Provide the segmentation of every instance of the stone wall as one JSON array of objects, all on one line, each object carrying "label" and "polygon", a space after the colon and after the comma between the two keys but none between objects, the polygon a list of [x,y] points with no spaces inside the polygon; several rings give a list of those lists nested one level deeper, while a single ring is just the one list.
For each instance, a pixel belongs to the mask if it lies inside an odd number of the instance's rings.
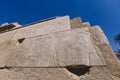
[{"label": "stone wall", "polygon": [[98,26],[91,27],[89,23],[88,22],[82,23],[82,21],[80,18],[76,18],[72,20],[69,19],[69,16],[65,16],[63,17],[59,17],[44,21],[24,26],[25,27],[18,28],[0,33],[0,55],[1,53],[0,60],[0,80],[120,80],[120,69],[118,64],[118,60],[115,55],[111,48],[108,40],[104,34],[101,28]]}]

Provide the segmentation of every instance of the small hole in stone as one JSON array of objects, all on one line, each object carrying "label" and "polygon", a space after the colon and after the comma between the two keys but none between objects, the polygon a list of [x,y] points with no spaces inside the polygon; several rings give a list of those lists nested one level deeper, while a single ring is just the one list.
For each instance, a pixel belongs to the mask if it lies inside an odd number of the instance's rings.
[{"label": "small hole in stone", "polygon": [[66,67],[68,71],[78,76],[85,75],[83,74],[89,73],[89,69],[92,68],[84,65],[79,65],[77,66],[68,66]]},{"label": "small hole in stone", "polygon": [[22,38],[17,40],[19,41],[17,42],[21,43],[26,39],[24,38]]}]

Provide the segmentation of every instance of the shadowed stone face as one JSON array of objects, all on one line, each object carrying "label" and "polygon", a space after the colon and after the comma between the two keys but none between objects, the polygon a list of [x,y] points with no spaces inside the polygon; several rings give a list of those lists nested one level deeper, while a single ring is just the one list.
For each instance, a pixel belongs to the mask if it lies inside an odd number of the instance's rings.
[{"label": "shadowed stone face", "polygon": [[84,27],[82,25],[82,21],[80,17],[77,18],[74,18],[74,19],[70,21],[70,24],[72,29]]}]

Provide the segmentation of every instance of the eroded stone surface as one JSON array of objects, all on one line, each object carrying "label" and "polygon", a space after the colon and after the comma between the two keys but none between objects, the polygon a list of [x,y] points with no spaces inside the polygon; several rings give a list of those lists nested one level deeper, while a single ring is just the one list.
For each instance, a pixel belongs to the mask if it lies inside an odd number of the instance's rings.
[{"label": "eroded stone surface", "polygon": [[82,76],[80,76],[80,80],[117,80],[113,78],[112,78],[108,71],[107,71],[106,67],[102,66],[93,66],[95,67],[91,67],[88,73],[87,73]]},{"label": "eroded stone surface", "polygon": [[74,19],[70,21],[70,24],[72,29],[80,28],[84,27],[82,25],[82,21],[80,17],[76,18],[74,18]]},{"label": "eroded stone surface", "polygon": [[53,32],[57,32],[67,30],[71,29],[70,28],[69,16],[63,16],[65,17],[60,17],[50,20],[43,22],[38,23],[31,25],[26,26],[26,27],[14,30],[0,34],[0,42],[4,42],[10,40],[17,40],[18,39],[31,37],[41,35],[48,34]]},{"label": "eroded stone surface", "polygon": [[69,74],[65,68],[13,68],[11,69],[7,70],[9,69],[4,69],[0,70],[0,80],[78,80],[80,79],[76,76],[70,73]]},{"label": "eroded stone surface", "polygon": [[[103,32],[98,26],[92,28],[91,29],[89,24],[87,23],[82,23],[82,21],[79,17],[74,19],[70,22],[69,18],[70,17],[66,16],[64,17],[60,17],[40,23],[36,23],[23,28],[17,29],[0,34],[0,80],[120,80],[120,68],[118,65],[118,61],[111,48],[108,41]],[[64,68],[67,67],[71,67],[80,70],[77,70],[78,73],[83,71],[83,66],[84,68],[89,70],[85,70],[84,74],[77,75],[74,73],[70,72],[68,68]],[[72,28],[74,30],[69,30]]]},{"label": "eroded stone surface", "polygon": [[102,56],[101,59],[104,60],[102,61],[106,63],[106,71],[107,69],[110,73],[112,75],[120,78],[120,70],[118,60],[113,51],[112,48],[111,48],[109,43],[102,30],[98,27],[94,27],[90,29],[91,31],[91,33],[93,41],[94,44],[96,49],[100,56]]},{"label": "eroded stone surface", "polygon": [[[19,43],[19,41],[14,40],[7,43],[0,45],[4,48],[1,48],[2,52],[1,50],[0,54],[3,54],[3,57],[6,57],[7,55],[7,60],[5,59],[2,60],[6,60],[4,61],[0,61],[2,66],[2,63],[7,65],[8,66],[13,66],[30,67],[55,67],[73,65],[85,65],[89,66],[96,65],[103,65],[103,63],[100,58],[95,49],[91,41],[90,33],[88,28],[80,28],[82,29],[77,29],[60,32],[54,33],[47,35],[35,37],[27,38],[21,43]],[[1,53],[4,52],[6,53]],[[0,57],[2,58],[2,56]],[[5,62],[7,63],[4,63]]]},{"label": "eroded stone surface", "polygon": [[82,26],[85,27],[91,27],[89,22],[86,22],[82,23]]},{"label": "eroded stone surface", "polygon": [[103,33],[103,32],[100,28],[96,26],[97,27],[93,27],[89,30],[92,30],[90,31],[92,36],[93,44],[94,44],[97,51],[98,52],[103,56],[105,60],[108,65],[117,65],[118,64],[118,60],[110,46],[108,41],[104,34]]},{"label": "eroded stone surface", "polygon": [[[102,66],[96,66],[92,67],[87,71],[83,74],[80,74],[80,76],[75,74],[71,72],[65,68],[17,68],[1,69],[0,72],[0,79],[3,80],[119,80],[120,78],[115,76],[110,75],[109,71],[107,71],[106,67]],[[79,71],[82,71],[83,69],[80,70],[80,68],[78,71],[79,74]]]}]

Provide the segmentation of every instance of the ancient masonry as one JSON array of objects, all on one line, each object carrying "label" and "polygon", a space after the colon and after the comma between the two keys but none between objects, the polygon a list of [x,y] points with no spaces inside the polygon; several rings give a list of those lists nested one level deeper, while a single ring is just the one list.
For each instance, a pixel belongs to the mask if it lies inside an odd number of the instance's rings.
[{"label": "ancient masonry", "polygon": [[93,26],[92,28],[88,22],[82,23],[82,21],[80,18],[76,18],[72,20],[69,19],[69,16],[64,16],[62,17],[56,17],[37,22],[23,26],[19,25],[18,23],[6,24],[1,25],[0,30],[0,80],[120,80],[120,66],[118,60],[114,54],[113,50],[111,48],[108,40],[99,26]]}]

